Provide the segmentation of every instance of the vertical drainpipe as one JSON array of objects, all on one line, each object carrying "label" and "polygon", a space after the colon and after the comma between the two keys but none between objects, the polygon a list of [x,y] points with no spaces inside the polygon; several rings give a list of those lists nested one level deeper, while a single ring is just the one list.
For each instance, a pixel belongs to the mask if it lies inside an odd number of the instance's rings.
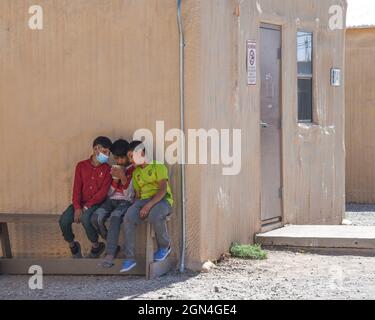
[{"label": "vertical drainpipe", "polygon": [[[183,24],[182,17],[182,0],[177,0],[178,13],[177,16],[178,18],[179,36],[180,49],[179,54],[180,80],[179,79],[180,87],[180,124],[181,130],[185,135],[185,107],[184,94],[185,96],[184,87],[184,51],[185,45]],[[182,200],[181,207],[182,217],[181,234],[182,232],[181,239],[180,262],[180,272],[185,272],[185,262],[186,240],[186,187],[185,182],[186,178],[185,173],[185,157],[186,151],[185,146],[184,139],[181,139],[182,144],[181,148],[182,152],[181,175],[181,196]]]}]

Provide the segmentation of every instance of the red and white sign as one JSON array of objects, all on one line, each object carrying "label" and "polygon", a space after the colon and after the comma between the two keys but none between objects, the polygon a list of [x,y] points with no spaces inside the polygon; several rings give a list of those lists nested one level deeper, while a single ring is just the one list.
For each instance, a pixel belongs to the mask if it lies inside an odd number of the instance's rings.
[{"label": "red and white sign", "polygon": [[257,83],[257,55],[256,42],[251,40],[247,40],[247,79],[248,85],[256,85]]}]

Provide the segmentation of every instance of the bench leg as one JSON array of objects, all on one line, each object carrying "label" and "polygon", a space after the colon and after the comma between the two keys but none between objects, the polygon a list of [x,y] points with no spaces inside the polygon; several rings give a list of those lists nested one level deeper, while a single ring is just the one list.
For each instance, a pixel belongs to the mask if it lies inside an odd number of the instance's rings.
[{"label": "bench leg", "polygon": [[7,223],[0,223],[0,240],[3,254],[5,258],[12,258],[12,253],[11,248],[9,235]]},{"label": "bench leg", "polygon": [[151,280],[151,269],[150,269],[154,259],[154,242],[155,234],[152,225],[149,223],[147,223],[147,227],[146,244],[146,278],[147,280]]}]

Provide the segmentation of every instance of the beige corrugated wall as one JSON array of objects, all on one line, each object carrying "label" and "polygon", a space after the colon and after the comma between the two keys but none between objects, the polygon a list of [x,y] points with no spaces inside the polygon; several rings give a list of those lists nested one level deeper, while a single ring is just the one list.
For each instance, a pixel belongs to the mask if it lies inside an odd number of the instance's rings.
[{"label": "beige corrugated wall", "polygon": [[375,203],[375,103],[375,28],[368,28],[364,29],[348,29],[346,33],[346,142],[347,154],[346,177],[346,194],[348,202],[361,203]]},{"label": "beige corrugated wall", "polygon": [[[176,3],[172,0],[42,0],[36,2],[44,9],[44,30],[34,31],[28,29],[29,7],[37,3],[31,0],[1,0],[0,5],[0,142],[6,155],[0,158],[0,212],[11,213],[61,213],[70,202],[75,162],[89,157],[93,138],[99,135],[107,135],[114,139],[121,137],[131,139],[134,131],[140,128],[148,128],[155,132],[155,120],[164,120],[166,129],[179,127],[179,60],[178,31],[176,23]],[[31,255],[37,251],[49,255],[67,254],[57,226],[19,226],[11,226],[12,241],[16,255]],[[178,220],[179,212],[176,208],[174,243],[178,248]],[[178,191],[178,173],[174,167],[174,191]]]},{"label": "beige corrugated wall", "polygon": [[[230,246],[231,242],[252,242],[254,234],[260,231],[260,179],[260,74],[257,86],[247,87],[246,60],[246,40],[256,40],[259,48],[259,22],[266,22],[283,25],[283,88],[282,92],[283,122],[283,180],[285,192],[284,199],[284,223],[301,224],[337,224],[341,222],[344,214],[345,194],[344,102],[344,78],[342,87],[335,88],[330,86],[330,69],[334,67],[344,69],[344,30],[331,31],[328,26],[330,5],[341,5],[345,18],[346,1],[273,0],[245,1],[191,0],[186,2],[185,14],[187,33],[186,91],[188,127],[199,128],[242,128],[242,173],[233,177],[224,177],[219,166],[188,167],[188,203],[189,239],[193,239],[189,247],[189,257],[200,254],[198,260],[215,259]],[[297,125],[297,114],[296,33],[298,28],[314,31],[315,46],[314,101],[316,120],[315,125]],[[199,243],[200,253],[196,253],[195,243]],[[200,212],[200,216],[195,216],[194,212]]]}]

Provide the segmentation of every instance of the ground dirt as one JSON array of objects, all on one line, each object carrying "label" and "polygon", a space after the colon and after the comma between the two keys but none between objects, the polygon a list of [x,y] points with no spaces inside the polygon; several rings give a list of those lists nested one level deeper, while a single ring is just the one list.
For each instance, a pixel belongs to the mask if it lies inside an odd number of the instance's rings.
[{"label": "ground dirt", "polygon": [[[296,299],[300,300],[311,299],[375,299],[375,258],[371,257],[349,256],[330,256],[301,252],[279,251],[268,251],[268,259],[263,261],[247,261],[235,259],[230,259],[219,264],[208,273],[197,273],[189,272],[182,274],[178,272],[172,272],[165,276],[153,281],[147,281],[143,278],[137,277],[92,277],[48,276],[44,277],[44,290],[30,290],[28,286],[29,277],[23,276],[0,276],[0,299],[136,299],[201,299]],[[348,207],[347,217],[356,225],[375,225],[375,206],[357,206],[353,205]]]},{"label": "ground dirt", "polygon": [[208,273],[204,274],[191,273],[181,274],[177,272],[173,272],[156,280],[146,282],[144,278],[132,277],[91,277],[49,276],[44,277],[44,289],[35,291],[28,289],[28,276],[0,276],[0,299],[152,299],[260,299],[375,299],[375,258],[350,256],[327,256],[307,253],[280,251],[268,251],[269,259],[262,261],[246,261],[235,259],[231,259],[222,263]]}]

